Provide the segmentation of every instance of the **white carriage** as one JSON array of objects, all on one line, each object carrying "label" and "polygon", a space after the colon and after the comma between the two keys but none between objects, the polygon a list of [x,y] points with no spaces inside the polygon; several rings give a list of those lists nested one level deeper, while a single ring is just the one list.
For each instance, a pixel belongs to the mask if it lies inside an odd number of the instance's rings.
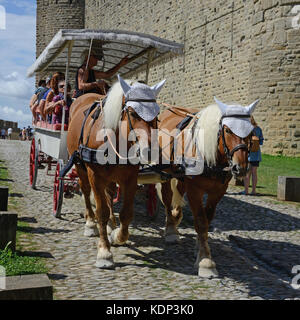
[{"label": "white carriage", "polygon": [[[71,71],[76,71],[80,66],[80,58],[83,51],[87,49],[95,51],[102,56],[102,61],[94,70],[107,71],[117,64],[123,57],[128,56],[129,60],[127,64],[119,69],[118,73],[123,77],[127,78],[141,71],[145,71],[145,82],[147,83],[151,64],[164,62],[176,55],[183,53],[183,45],[153,36],[140,33],[116,30],[61,29],[54,37],[35,62],[28,70],[28,78],[38,72],[41,77],[57,71],[65,72],[65,98],[67,94],[67,86],[70,81],[69,76]],[[78,192],[77,175],[74,168],[65,178],[60,178],[59,173],[68,160],[68,154],[66,145],[67,131],[67,125],[55,125],[40,121],[34,125],[35,132],[32,140],[30,156],[30,186],[35,189],[37,184],[38,169],[47,166],[47,175],[53,166],[55,165],[53,203],[53,213],[56,218],[60,215],[64,193],[73,194],[74,190]],[[158,203],[153,184],[148,185],[148,203],[147,208],[150,216],[155,216],[158,209]],[[139,183],[145,183],[145,174],[141,174]],[[65,123],[65,112],[63,108],[62,123]]]}]

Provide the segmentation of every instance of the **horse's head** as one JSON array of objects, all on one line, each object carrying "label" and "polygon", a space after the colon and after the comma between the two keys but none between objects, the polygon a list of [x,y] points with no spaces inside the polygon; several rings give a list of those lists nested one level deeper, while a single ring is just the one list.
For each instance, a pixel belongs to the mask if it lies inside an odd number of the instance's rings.
[{"label": "horse's head", "polygon": [[124,104],[122,120],[127,121],[127,135],[134,135],[130,137],[138,144],[141,162],[150,162],[151,158],[151,129],[157,129],[157,117],[160,111],[160,109],[156,102],[156,98],[165,83],[165,80],[151,87],[143,83],[137,82],[131,86],[119,76],[118,76],[124,95]]},{"label": "horse's head", "polygon": [[216,103],[220,109],[222,114],[219,125],[219,151],[225,156],[230,165],[232,173],[236,177],[242,177],[246,175],[248,168],[248,156],[251,139],[251,134],[254,128],[250,121],[251,115],[259,101],[257,100],[248,106],[244,107],[239,105],[227,105],[223,103],[215,98]]}]

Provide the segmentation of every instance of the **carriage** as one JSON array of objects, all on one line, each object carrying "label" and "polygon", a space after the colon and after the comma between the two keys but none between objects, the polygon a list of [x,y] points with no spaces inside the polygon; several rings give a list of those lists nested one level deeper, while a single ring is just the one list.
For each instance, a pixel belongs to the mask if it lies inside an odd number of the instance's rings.
[{"label": "carriage", "polygon": [[[65,98],[67,94],[67,85],[70,81],[70,72],[75,72],[80,66],[80,56],[85,49],[92,50],[102,57],[102,61],[95,69],[106,71],[116,64],[119,60],[126,56],[130,57],[128,63],[119,70],[120,76],[128,78],[138,72],[145,72],[145,82],[148,83],[150,65],[166,61],[174,56],[183,53],[183,45],[153,36],[140,33],[116,30],[61,29],[54,37],[35,62],[28,70],[28,78],[37,73],[44,75],[58,71],[65,72]],[[68,124],[50,124],[40,120],[34,126],[34,136],[31,143],[30,154],[29,181],[31,187],[35,190],[37,183],[38,170],[46,167],[47,175],[54,175],[53,198],[53,216],[60,217],[64,197],[71,197],[76,193],[80,193],[77,174],[74,168],[64,177],[60,177],[60,173],[66,165],[68,160],[67,143]],[[150,217],[155,218],[159,210],[160,203],[157,197],[154,183],[161,180],[161,175],[153,170],[141,167],[138,181],[141,190],[145,190],[147,197],[146,207]],[[114,202],[118,202],[120,198],[120,190],[118,189]],[[65,123],[65,112],[63,108],[62,123]],[[54,167],[54,174],[51,172]]]}]

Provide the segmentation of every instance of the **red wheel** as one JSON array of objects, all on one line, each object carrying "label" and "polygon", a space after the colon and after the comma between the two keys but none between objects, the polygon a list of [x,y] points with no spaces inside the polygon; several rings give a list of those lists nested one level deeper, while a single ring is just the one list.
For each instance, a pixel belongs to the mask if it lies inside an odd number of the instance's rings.
[{"label": "red wheel", "polygon": [[61,213],[63,199],[64,187],[64,180],[59,178],[59,174],[63,167],[63,162],[62,160],[58,160],[56,167],[54,181],[53,203],[53,214],[56,218],[60,217]]},{"label": "red wheel", "polygon": [[38,169],[38,157],[39,153],[38,144],[36,144],[34,137],[31,142],[30,157],[29,177],[30,186],[34,189],[36,188],[36,184]]},{"label": "red wheel", "polygon": [[117,194],[116,198],[113,199],[113,203],[118,203],[119,202],[121,197],[120,186],[118,186],[117,189]]},{"label": "red wheel", "polygon": [[153,184],[149,184],[148,187],[148,192],[147,197],[148,195],[147,204],[147,211],[151,219],[156,219],[160,209],[160,201],[157,195],[155,185]]}]

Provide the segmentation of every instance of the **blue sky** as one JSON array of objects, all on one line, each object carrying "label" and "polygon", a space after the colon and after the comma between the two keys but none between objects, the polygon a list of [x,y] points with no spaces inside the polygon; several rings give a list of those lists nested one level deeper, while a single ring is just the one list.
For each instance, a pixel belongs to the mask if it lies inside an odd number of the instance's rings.
[{"label": "blue sky", "polygon": [[[34,78],[26,78],[27,69],[35,60],[36,14],[36,0],[0,0],[0,27],[0,119],[9,120],[17,122],[19,127],[31,125],[31,113],[28,104],[31,97],[34,91]],[[3,24],[3,11],[5,11],[5,29],[1,27]]]}]

